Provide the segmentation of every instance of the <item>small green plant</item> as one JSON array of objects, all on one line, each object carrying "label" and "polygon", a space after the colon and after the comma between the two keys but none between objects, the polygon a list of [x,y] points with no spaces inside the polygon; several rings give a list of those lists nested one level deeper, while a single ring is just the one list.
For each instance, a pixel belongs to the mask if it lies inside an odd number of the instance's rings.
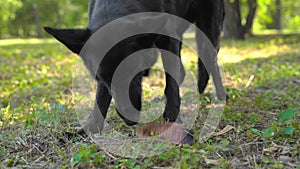
[{"label": "small green plant", "polygon": [[250,124],[255,124],[255,123],[259,122],[259,115],[256,113],[252,113],[250,119]]},{"label": "small green plant", "polygon": [[114,166],[114,168],[118,169],[119,168],[123,168],[121,169],[126,168],[134,169],[138,169],[142,168],[138,165],[136,165],[136,162],[132,159],[120,159],[119,162],[119,164]]},{"label": "small green plant", "polygon": [[262,160],[265,164],[269,164],[270,162],[270,161],[267,157],[263,157]]},{"label": "small green plant", "polygon": [[240,89],[232,88],[227,87],[227,91],[229,96],[230,101],[235,101],[240,98],[244,95],[244,91]]},{"label": "small green plant", "polygon": [[294,123],[293,119],[296,115],[299,112],[295,109],[289,109],[282,111],[278,116],[277,121],[273,121],[271,127],[268,128],[263,130],[259,130],[255,128],[251,128],[250,130],[254,133],[261,133],[263,137],[267,138],[271,138],[273,136],[282,136],[284,137],[293,135],[296,129],[298,128],[297,123]]},{"label": "small green plant", "polygon": [[84,164],[83,165],[101,163],[102,161],[105,157],[105,155],[97,154],[99,153],[95,151],[95,146],[98,146],[96,145],[92,145],[92,147],[88,147],[88,145],[87,144],[84,144],[80,145],[78,152],[73,155],[73,161],[71,162],[71,166],[73,167],[80,164]]}]

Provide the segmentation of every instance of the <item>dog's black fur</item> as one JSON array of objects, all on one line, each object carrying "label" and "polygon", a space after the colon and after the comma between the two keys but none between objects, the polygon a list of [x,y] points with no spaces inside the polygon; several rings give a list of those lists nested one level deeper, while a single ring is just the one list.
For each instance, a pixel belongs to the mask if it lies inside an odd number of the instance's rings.
[{"label": "dog's black fur", "polygon": [[[224,16],[224,4],[223,0],[91,0],[89,6],[89,23],[87,29],[61,29],[45,28],[45,30],[67,46],[72,52],[79,54],[82,48],[91,35],[104,25],[118,18],[131,14],[143,12],[158,12],[167,13],[178,16],[195,24],[208,38],[216,49],[219,50],[220,35],[222,28]],[[167,50],[180,57],[181,42],[165,36],[155,35],[151,36],[142,36],[129,38],[119,43],[109,52],[100,65],[101,69],[95,76],[98,81],[97,93],[96,98],[95,107],[98,106],[105,119],[107,111],[112,98],[106,84],[110,84],[113,73],[122,60],[127,56],[139,50],[156,46],[157,48]],[[180,104],[179,87],[175,81],[170,75],[166,74],[166,86],[165,93],[167,100],[165,111],[163,116],[165,120],[172,121],[176,121],[180,108]],[[132,103],[137,110],[141,110],[141,88],[142,72],[134,78],[130,88],[130,98]],[[208,72],[200,59],[198,61],[198,88],[200,93],[203,93],[209,78]],[[128,125],[134,125],[136,122],[131,121],[120,115]],[[181,37],[185,30],[184,30],[177,34]],[[91,132],[97,132],[96,130],[90,129]],[[200,46],[198,41],[198,50],[200,50]],[[99,76],[103,79],[100,80]]]}]

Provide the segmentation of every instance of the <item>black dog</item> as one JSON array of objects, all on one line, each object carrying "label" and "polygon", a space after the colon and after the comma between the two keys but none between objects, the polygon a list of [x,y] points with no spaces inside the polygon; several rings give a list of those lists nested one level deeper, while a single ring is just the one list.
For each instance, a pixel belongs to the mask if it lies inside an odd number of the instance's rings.
[{"label": "black dog", "polygon": [[[87,40],[99,29],[106,24],[114,20],[127,15],[144,12],[160,12],[175,15],[195,24],[209,39],[217,51],[219,50],[220,35],[222,28],[224,16],[224,4],[223,0],[91,0],[89,7],[89,23],[87,29],[61,29],[45,28],[45,30],[67,46],[73,52],[79,54]],[[94,75],[98,81],[97,92],[93,115],[90,121],[84,129],[88,129],[90,132],[95,133],[101,131],[103,123],[102,121],[106,116],[107,110],[112,98],[109,87],[111,83],[112,76],[117,67],[125,57],[139,50],[155,46],[159,49],[167,50],[180,57],[181,42],[169,37],[161,35],[142,35],[126,39],[119,43],[111,49],[100,65],[101,70]],[[175,80],[166,72],[166,84],[165,95],[167,100],[165,110],[163,116],[166,121],[175,122],[178,116],[180,108],[180,104],[179,87]],[[130,86],[130,99],[135,108],[140,111],[141,109],[141,84],[143,72],[140,72],[133,80]],[[200,93],[203,93],[208,83],[209,74],[203,62],[199,59],[198,62],[198,88]],[[213,78],[220,84],[219,96],[226,95],[218,72],[218,68],[216,65],[216,77]],[[120,117],[124,120],[127,125],[133,125],[137,123],[126,118],[119,113]],[[203,49],[198,41],[198,50],[200,54]],[[99,108],[103,116],[102,120],[97,114]],[[177,33],[181,38],[185,30]]]}]

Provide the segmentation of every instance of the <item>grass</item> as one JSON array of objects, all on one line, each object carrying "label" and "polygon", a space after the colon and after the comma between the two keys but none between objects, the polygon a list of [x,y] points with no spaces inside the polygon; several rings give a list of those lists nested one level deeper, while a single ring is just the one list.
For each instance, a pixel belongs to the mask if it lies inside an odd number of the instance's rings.
[{"label": "grass", "polygon": [[[118,156],[110,153],[99,147],[89,139],[61,144],[59,139],[64,131],[74,131],[74,127],[80,127],[73,107],[77,104],[72,97],[72,73],[74,64],[80,60],[76,55],[70,53],[66,48],[52,40],[0,40],[0,161],[0,168],[108,168],[153,168],[157,167],[184,168],[296,168],[300,166],[300,63],[300,35],[284,35],[276,36],[270,35],[268,36],[260,36],[243,41],[227,40],[222,41],[220,56],[225,72],[226,80],[225,84],[230,98],[216,132],[221,134],[213,136],[203,143],[197,143],[192,146],[175,147],[161,154],[152,157],[132,159]],[[151,98],[162,92],[164,83],[156,77],[164,77],[161,73],[154,71],[149,79],[144,79],[150,86],[145,84],[146,104],[151,105]],[[210,100],[209,95],[203,95],[200,106],[200,114],[193,128],[195,132],[200,131],[203,124],[203,117],[207,114]],[[116,118],[119,129],[124,132],[131,131],[117,116],[112,114],[112,118]],[[194,63],[195,59],[187,57],[191,54],[188,49],[183,49],[183,59]],[[191,69],[195,69],[195,64],[187,64]],[[232,129],[221,131],[228,126]],[[113,114],[113,106],[108,113]],[[195,45],[191,40],[189,45]]]}]

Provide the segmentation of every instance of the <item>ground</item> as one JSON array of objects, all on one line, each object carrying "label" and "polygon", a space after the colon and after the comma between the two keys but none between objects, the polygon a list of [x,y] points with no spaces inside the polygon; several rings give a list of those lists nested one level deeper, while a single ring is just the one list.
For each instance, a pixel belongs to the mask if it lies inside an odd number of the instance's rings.
[{"label": "ground", "polygon": [[[225,84],[230,98],[227,104],[215,134],[203,143],[196,142],[193,146],[178,146],[156,156],[134,159],[126,158],[107,152],[89,139],[74,141],[61,142],[62,133],[66,131],[74,132],[79,125],[74,108],[76,104],[72,98],[72,75],[73,67],[80,59],[54,40],[0,40],[0,47],[0,168],[105,168],[157,168],[161,167],[174,168],[279,168],[299,168],[300,164],[300,54],[300,35],[269,35],[267,36],[259,36],[242,41],[230,40],[223,40],[219,56],[225,72]],[[148,79],[144,79],[144,104],[151,106],[153,100],[163,89],[164,82],[158,78],[163,76],[154,70]],[[194,132],[200,131],[210,106],[211,98],[210,94],[212,86],[210,86],[207,93],[199,97],[200,114],[193,126]],[[186,47],[183,51],[183,59],[187,61],[186,66],[190,68],[195,72],[195,60],[188,57],[193,53]],[[112,116],[117,122],[119,129],[125,132],[130,131],[117,116]],[[192,40],[187,39],[191,46],[195,45]],[[113,107],[109,113],[114,114]]]}]

